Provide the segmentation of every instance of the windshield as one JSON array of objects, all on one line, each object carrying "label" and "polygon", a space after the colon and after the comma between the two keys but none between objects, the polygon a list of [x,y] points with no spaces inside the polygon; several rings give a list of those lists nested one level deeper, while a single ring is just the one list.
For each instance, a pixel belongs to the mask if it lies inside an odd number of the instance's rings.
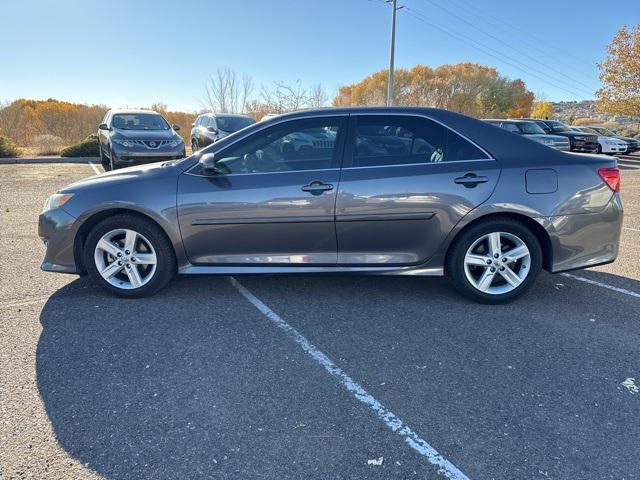
[{"label": "windshield", "polygon": [[547,124],[551,129],[552,131],[557,132],[567,132],[572,130],[568,127],[568,126],[561,122],[555,121],[548,121]]},{"label": "windshield", "polygon": [[145,113],[141,114],[118,114],[114,115],[112,124],[114,128],[125,130],[168,130],[171,128],[161,115],[150,113]]},{"label": "windshield", "polygon": [[540,126],[533,122],[518,122],[518,125],[523,134],[527,135],[536,134],[545,134],[545,132]]},{"label": "windshield", "polygon": [[599,135],[599,133],[595,130],[593,128],[585,127],[581,127],[579,128],[578,128],[581,132],[595,135]]},{"label": "windshield", "polygon": [[225,132],[235,132],[256,122],[248,117],[222,116],[217,116],[216,119],[217,128]]},{"label": "windshield", "polygon": [[594,127],[594,130],[605,136],[616,136],[617,134],[611,130],[603,127]]}]

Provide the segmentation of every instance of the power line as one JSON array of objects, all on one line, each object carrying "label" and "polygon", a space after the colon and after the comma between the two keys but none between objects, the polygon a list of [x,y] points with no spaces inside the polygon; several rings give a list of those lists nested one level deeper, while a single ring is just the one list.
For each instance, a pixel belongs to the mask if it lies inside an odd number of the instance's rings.
[{"label": "power line", "polygon": [[[413,8],[405,7],[405,12],[420,21],[421,21],[466,44],[505,64],[517,69],[528,75],[532,76],[575,96],[584,96],[585,93],[571,87],[570,88],[557,84],[562,82],[550,75],[533,68],[493,48],[483,44],[466,35],[428,20],[426,16]],[[519,66],[511,62],[520,63],[523,67]],[[549,81],[550,77],[555,81]]]},{"label": "power line", "polygon": [[[561,62],[567,62],[567,57],[574,58],[574,66],[579,64],[575,62],[577,60],[585,73],[587,72],[585,68],[587,64],[584,59],[561,47],[537,36],[530,32],[525,30],[520,30],[506,23],[499,23],[489,16],[484,14],[473,5],[464,0],[448,0],[457,4],[468,10],[473,10],[475,16],[483,17],[485,22],[491,24],[496,28],[510,35],[516,34],[518,39],[524,43],[528,44],[532,48]],[[539,44],[544,44],[550,47],[551,51],[541,49]],[[533,42],[524,40],[524,37],[532,38]],[[555,51],[562,54],[562,57],[554,55]],[[504,28],[505,27],[511,28],[511,32]],[[590,77],[594,73],[588,73]],[[594,65],[589,65],[590,69]]]},{"label": "power line", "polygon": [[570,81],[583,86],[592,94],[592,86],[586,84],[569,76],[552,66],[542,62],[533,56],[505,42],[498,37],[486,31],[457,14],[442,6],[432,0],[426,0],[426,1],[453,17],[461,21],[490,38],[491,38],[514,51],[538,64],[570,80]]}]

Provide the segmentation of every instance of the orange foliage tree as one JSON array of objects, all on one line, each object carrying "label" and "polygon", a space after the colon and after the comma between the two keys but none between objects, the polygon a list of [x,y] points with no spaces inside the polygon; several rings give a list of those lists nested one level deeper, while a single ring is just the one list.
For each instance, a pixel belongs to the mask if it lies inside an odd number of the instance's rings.
[{"label": "orange foliage tree", "polygon": [[[428,106],[446,109],[477,117],[502,116],[519,117],[528,115],[532,106],[534,97],[521,79],[511,80],[499,74],[495,68],[472,63],[463,63],[454,65],[442,65],[434,69],[424,65],[417,65],[410,69],[397,69],[395,73],[395,84],[394,101],[395,105],[414,106]],[[333,101],[334,106],[364,105],[384,105],[386,101],[388,70],[384,69],[368,76],[358,83],[340,87],[338,94]]]}]

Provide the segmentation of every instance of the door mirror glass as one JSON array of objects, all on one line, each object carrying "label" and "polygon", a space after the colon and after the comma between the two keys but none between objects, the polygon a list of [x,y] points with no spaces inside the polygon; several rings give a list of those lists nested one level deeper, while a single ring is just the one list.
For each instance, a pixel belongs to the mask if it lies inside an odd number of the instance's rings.
[{"label": "door mirror glass", "polygon": [[99,125],[98,129],[101,130],[110,130],[109,126],[105,123],[103,123]]},{"label": "door mirror glass", "polygon": [[180,126],[180,125],[174,123],[173,125],[172,123],[172,127],[174,131],[179,131],[181,127]]},{"label": "door mirror glass", "polygon": [[199,161],[200,167],[201,165],[202,171],[206,174],[220,174],[221,170],[217,167],[216,162],[215,153],[207,153],[203,154]]}]

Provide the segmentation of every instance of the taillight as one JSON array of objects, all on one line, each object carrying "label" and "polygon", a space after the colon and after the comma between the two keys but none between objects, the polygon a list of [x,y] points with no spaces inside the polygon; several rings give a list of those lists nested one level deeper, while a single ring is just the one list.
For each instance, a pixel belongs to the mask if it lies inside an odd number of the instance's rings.
[{"label": "taillight", "polygon": [[598,173],[601,178],[614,192],[620,192],[620,174],[619,169],[615,167],[609,168],[602,168],[598,169]]}]

